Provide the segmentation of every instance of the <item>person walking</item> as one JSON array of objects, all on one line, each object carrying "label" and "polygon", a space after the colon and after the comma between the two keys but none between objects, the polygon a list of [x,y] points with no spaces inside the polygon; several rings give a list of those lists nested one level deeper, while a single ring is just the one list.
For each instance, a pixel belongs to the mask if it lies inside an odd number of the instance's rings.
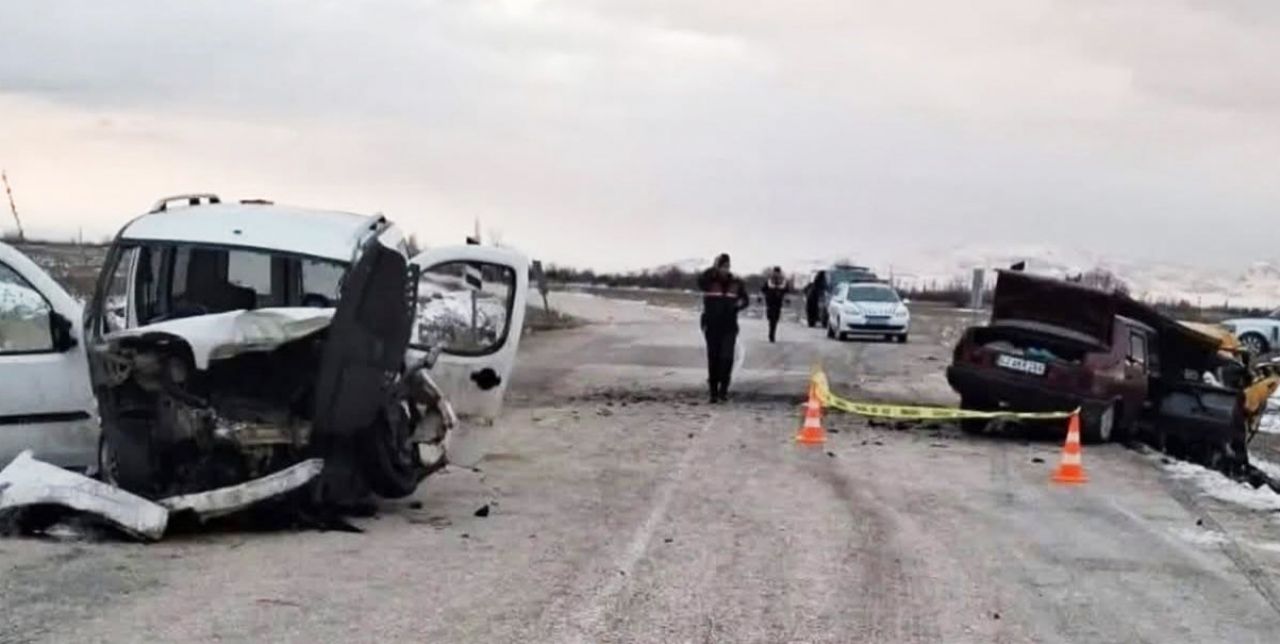
[{"label": "person walking", "polygon": [[769,342],[776,343],[776,332],[785,298],[790,291],[790,287],[785,281],[781,268],[775,266],[770,272],[762,288],[762,292],[764,297],[769,334]]},{"label": "person walking", "polygon": [[698,277],[698,286],[703,296],[703,311],[701,317],[701,327],[705,337],[708,365],[708,382],[710,393],[710,402],[715,403],[726,400],[732,372],[738,329],[738,314],[749,305],[750,301],[742,281],[731,273],[729,254],[720,254],[712,266]]}]

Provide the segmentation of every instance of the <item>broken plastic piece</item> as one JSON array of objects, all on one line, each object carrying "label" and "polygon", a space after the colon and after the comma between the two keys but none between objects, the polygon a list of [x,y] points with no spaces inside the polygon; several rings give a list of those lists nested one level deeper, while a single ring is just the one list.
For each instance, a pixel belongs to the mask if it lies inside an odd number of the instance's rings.
[{"label": "broken plastic piece", "polygon": [[128,535],[141,539],[155,541],[162,537],[167,526],[169,513],[164,507],[128,492],[90,478],[38,460],[28,450],[23,452],[0,472],[0,513],[37,506],[60,506],[99,517]]},{"label": "broken plastic piece", "polygon": [[312,481],[324,470],[324,459],[314,458],[302,462],[270,475],[240,484],[203,492],[170,497],[158,502],[172,512],[193,512],[203,521],[231,514],[248,508],[257,503],[294,491]]}]

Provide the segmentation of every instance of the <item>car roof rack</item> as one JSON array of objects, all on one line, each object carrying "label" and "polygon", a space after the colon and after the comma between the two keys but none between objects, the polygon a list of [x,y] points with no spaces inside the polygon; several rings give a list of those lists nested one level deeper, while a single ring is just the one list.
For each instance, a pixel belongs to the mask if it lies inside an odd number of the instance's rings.
[{"label": "car roof rack", "polygon": [[215,194],[209,193],[197,193],[193,194],[181,194],[159,199],[148,213],[157,213],[167,211],[169,203],[185,200],[188,206],[197,206],[201,205],[203,199],[205,205],[221,203],[221,199]]}]

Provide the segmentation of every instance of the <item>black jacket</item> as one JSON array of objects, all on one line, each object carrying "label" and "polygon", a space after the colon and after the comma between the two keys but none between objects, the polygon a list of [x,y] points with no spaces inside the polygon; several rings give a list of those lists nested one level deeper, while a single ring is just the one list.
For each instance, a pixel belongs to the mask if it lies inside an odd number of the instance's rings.
[{"label": "black jacket", "polygon": [[720,275],[713,269],[708,269],[699,276],[698,285],[703,295],[703,311],[701,321],[703,329],[722,331],[736,331],[738,327],[738,313],[747,307],[750,301],[742,281],[732,274]]},{"label": "black jacket", "polygon": [[771,313],[776,313],[780,311],[784,303],[786,294],[790,292],[790,289],[786,283],[774,285],[766,281],[762,288],[764,298],[767,311]]}]

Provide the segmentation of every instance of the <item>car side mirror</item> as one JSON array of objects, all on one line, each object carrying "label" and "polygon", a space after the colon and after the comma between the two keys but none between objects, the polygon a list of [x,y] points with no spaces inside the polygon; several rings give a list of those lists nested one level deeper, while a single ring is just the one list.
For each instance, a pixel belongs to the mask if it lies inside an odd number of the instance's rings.
[{"label": "car side mirror", "polygon": [[901,301],[903,305],[907,305],[911,304],[911,300],[908,298],[903,298]]},{"label": "car side mirror", "polygon": [[50,327],[53,349],[58,352],[65,352],[73,348],[77,345],[77,341],[71,332],[72,326],[72,322],[64,316],[55,312],[51,312],[50,317]]}]

